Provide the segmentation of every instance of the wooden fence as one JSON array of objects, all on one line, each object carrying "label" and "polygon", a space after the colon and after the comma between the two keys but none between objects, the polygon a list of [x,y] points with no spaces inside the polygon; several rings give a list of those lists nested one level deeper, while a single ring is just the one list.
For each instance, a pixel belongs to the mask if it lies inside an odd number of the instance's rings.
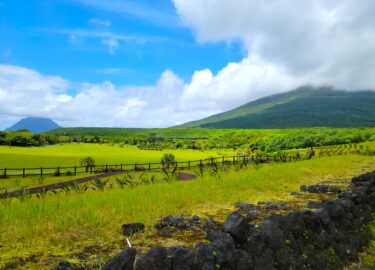
[{"label": "wooden fence", "polygon": [[0,169],[0,178],[5,178],[17,176],[19,177],[36,176],[71,176],[81,174],[98,174],[111,172],[132,171],[159,171],[163,168],[170,168],[178,170],[188,170],[203,166],[210,166],[222,164],[232,165],[233,164],[245,164],[255,163],[253,164],[276,162],[290,162],[300,160],[302,159],[300,158],[289,156],[285,157],[275,156],[224,156],[212,158],[181,162],[175,162],[172,164],[164,164],[160,162],[156,163],[143,163],[121,164],[112,164],[89,166],[76,166],[66,167],[62,166],[52,167],[26,168],[6,168]]}]

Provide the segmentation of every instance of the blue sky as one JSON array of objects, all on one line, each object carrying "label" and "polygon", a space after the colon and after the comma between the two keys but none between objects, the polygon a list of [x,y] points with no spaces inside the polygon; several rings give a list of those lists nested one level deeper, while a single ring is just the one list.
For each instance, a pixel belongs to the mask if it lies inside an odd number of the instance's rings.
[{"label": "blue sky", "polygon": [[375,89],[375,61],[373,55],[375,43],[375,1],[275,0],[110,0],[0,0],[0,129],[5,129],[19,119],[30,116],[51,118],[63,126],[144,127],[167,127],[198,119],[228,110],[262,97],[291,90],[303,85],[330,85],[336,88],[349,90],[366,89]]},{"label": "blue sky", "polygon": [[238,42],[230,42],[200,43],[196,41],[193,31],[182,24],[171,1],[167,0],[149,1],[114,1],[113,8],[99,3],[105,1],[55,0],[35,0],[31,1],[17,0],[2,0],[1,15],[1,38],[0,47],[2,63],[28,67],[44,74],[56,74],[72,81],[87,81],[93,83],[99,83],[105,80],[109,80],[115,84],[140,85],[147,85],[155,83],[164,70],[172,70],[182,78],[188,80],[195,70],[210,68],[213,72],[217,72],[229,62],[241,60],[245,52]]}]

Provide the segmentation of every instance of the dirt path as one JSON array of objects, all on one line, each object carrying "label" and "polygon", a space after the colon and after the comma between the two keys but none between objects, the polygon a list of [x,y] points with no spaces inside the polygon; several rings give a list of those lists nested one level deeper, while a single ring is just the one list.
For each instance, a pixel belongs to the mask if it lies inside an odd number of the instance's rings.
[{"label": "dirt path", "polygon": [[[87,182],[100,178],[105,178],[116,175],[120,174],[129,173],[129,171],[112,171],[114,172],[110,172],[102,174],[71,180],[47,185],[36,187],[25,189],[23,191],[24,192],[28,194],[34,194],[46,191],[49,191],[63,188],[71,185],[84,183]],[[182,172],[178,172],[177,174],[179,180],[184,181],[192,180],[196,178],[196,175],[188,173]],[[0,199],[12,197],[14,197],[18,195],[22,192],[22,190],[17,190],[8,193],[4,193],[0,194]]]}]

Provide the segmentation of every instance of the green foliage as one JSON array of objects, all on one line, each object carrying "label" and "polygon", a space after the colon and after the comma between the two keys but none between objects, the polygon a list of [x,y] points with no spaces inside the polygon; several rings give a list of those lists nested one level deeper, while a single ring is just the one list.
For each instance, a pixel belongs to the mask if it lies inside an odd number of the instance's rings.
[{"label": "green foliage", "polygon": [[174,165],[176,163],[175,156],[171,153],[165,153],[162,158],[161,161],[162,165],[163,163],[163,168],[169,168],[169,167]]},{"label": "green foliage", "polygon": [[89,168],[93,168],[95,165],[95,161],[92,157],[88,156],[88,157],[81,158],[80,163],[80,165],[86,167],[86,172],[88,172]]},{"label": "green foliage", "polygon": [[93,184],[95,188],[101,192],[103,192],[105,188],[106,187],[109,180],[110,179],[105,179],[97,178],[93,181],[92,185]]},{"label": "green foliage", "polygon": [[57,136],[50,134],[33,134],[30,132],[26,130],[19,130],[21,131],[9,132],[1,132],[0,130],[0,145],[17,146],[27,147],[34,146],[41,146],[58,143],[58,136]]}]

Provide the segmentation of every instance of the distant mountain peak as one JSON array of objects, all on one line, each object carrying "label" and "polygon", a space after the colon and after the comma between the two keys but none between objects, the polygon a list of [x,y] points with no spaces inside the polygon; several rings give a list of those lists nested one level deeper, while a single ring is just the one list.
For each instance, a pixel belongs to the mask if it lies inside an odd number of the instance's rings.
[{"label": "distant mountain peak", "polygon": [[375,91],[352,91],[340,90],[329,87],[323,87],[303,86],[294,90],[261,98],[257,100],[247,103],[232,110],[218,114],[199,120],[186,123],[177,127],[198,128],[294,128],[317,127],[366,127],[375,126]]},{"label": "distant mountain peak", "polygon": [[40,133],[47,132],[54,129],[62,127],[52,120],[48,118],[38,117],[28,117],[22,119],[7,129],[5,130],[7,131],[28,130],[33,133]]}]

